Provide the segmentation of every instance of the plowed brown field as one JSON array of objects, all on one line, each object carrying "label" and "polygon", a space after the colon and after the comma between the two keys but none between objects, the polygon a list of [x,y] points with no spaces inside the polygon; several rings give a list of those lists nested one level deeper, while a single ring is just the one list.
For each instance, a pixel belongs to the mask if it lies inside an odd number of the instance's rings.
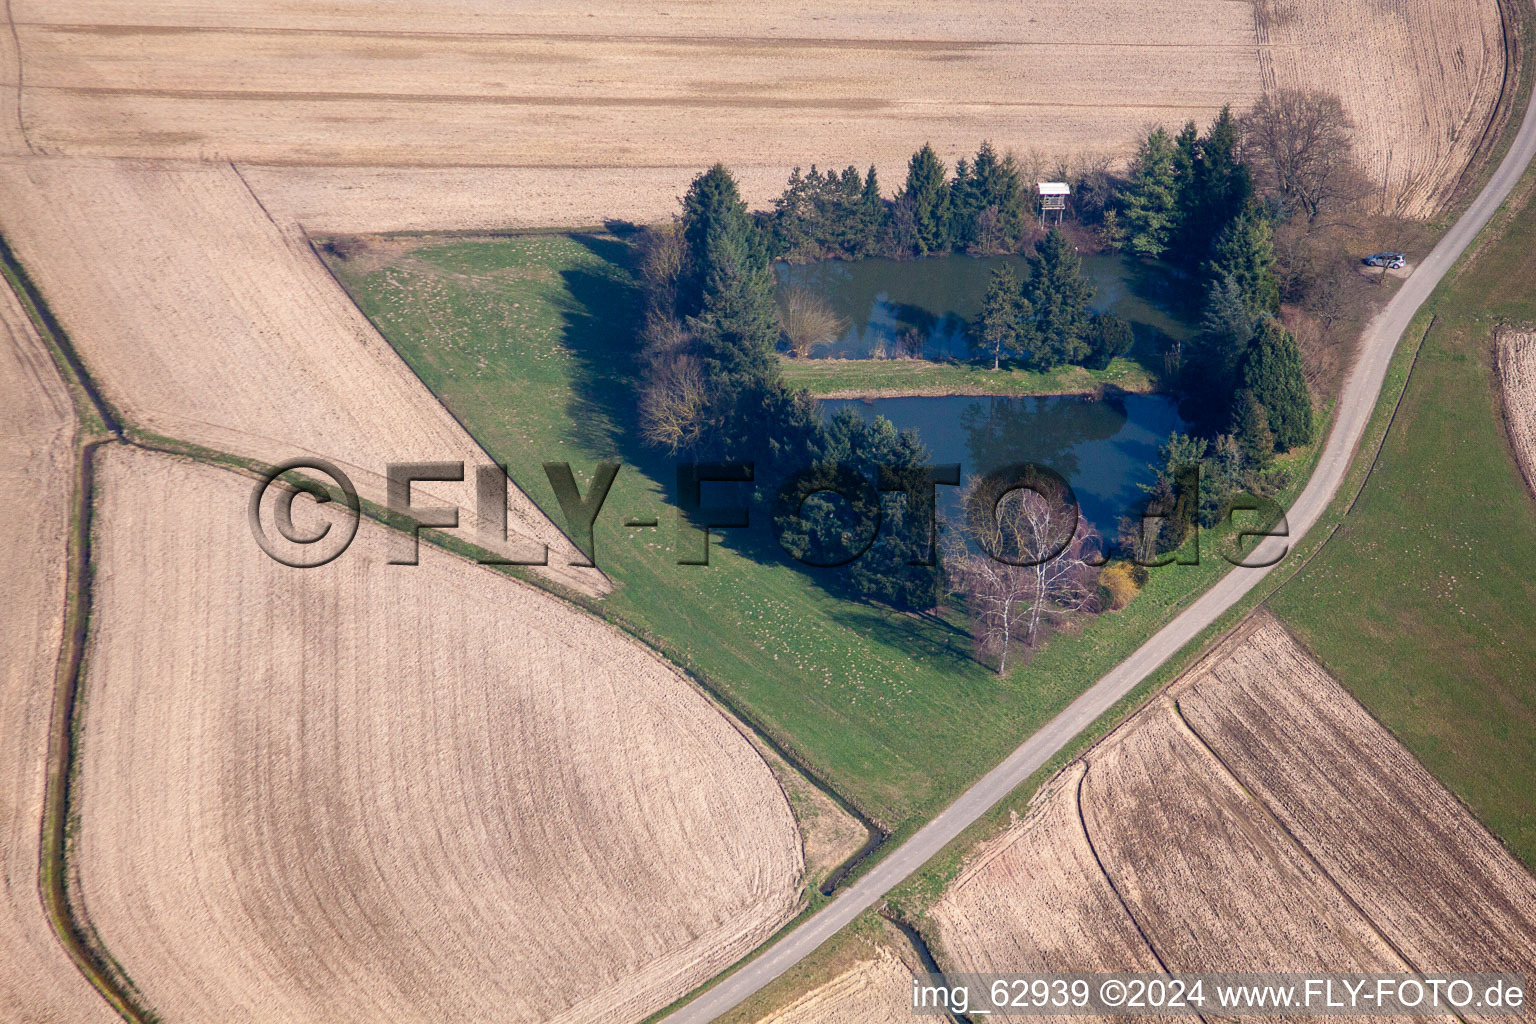
[{"label": "plowed brown field", "polygon": [[1334,0],[1260,0],[1257,4],[1261,64],[1265,86],[1312,88],[1337,92],[1356,124],[1357,151],[1366,171],[1389,208],[1410,217],[1428,217],[1441,207],[1480,145],[1496,109],[1505,75],[1505,45],[1497,0],[1372,0],[1363,3]]},{"label": "plowed brown field", "polygon": [[1498,369],[1503,398],[1506,423],[1511,443],[1528,485],[1536,491],[1536,333],[1504,330],[1498,337]]},{"label": "plowed brown field", "polygon": [[1257,89],[1257,56],[1250,8],[1230,0],[1166,0],[1129,6],[1113,1],[888,3],[797,8],[732,0],[712,5],[670,1],[640,8],[615,0],[577,7],[453,0],[426,10],[384,0],[351,0],[308,11],[271,0],[230,8],[163,0],[73,4],[63,9],[45,0],[14,0],[25,77],[24,120],[33,143],[49,153],[220,159],[292,164],[596,166],[705,166],[722,157],[735,164],[785,167],[791,162],[877,163],[893,173],[925,137],[949,152],[972,151],[980,139],[1056,153],[1122,151],[1143,121],[1206,117],[1226,101],[1245,103]]},{"label": "plowed brown field", "polygon": [[[101,457],[94,536],[95,588],[79,762],[79,832],[72,858],[89,927],[165,1021],[630,1021],[666,1004],[752,948],[796,909],[802,864],[797,833],[785,797],[751,744],[682,677],[627,637],[543,593],[431,548],[416,567],[383,566],[381,557],[339,560],[317,570],[287,570],[255,547],[242,513],[248,481],[229,472],[120,447]],[[365,521],[354,544],[378,550],[387,532]]]},{"label": "plowed brown field", "polygon": [[[1373,972],[1518,971],[1536,961],[1536,881],[1273,620],[1260,617],[1170,688],[1171,700],[1145,709],[1089,752],[1039,797],[1027,818],[985,848],[930,911],[945,968],[970,972],[1128,969],[1177,971],[1314,970]],[[1055,937],[1065,921],[1071,930],[1066,943]]]},{"label": "plowed brown field", "polygon": [[1536,959],[1536,880],[1394,739],[1281,628],[1268,623],[1226,657],[1195,676],[1178,698],[1183,714],[1249,792],[1268,808],[1302,847],[1419,971],[1528,971]]},{"label": "plowed brown field", "polygon": [[1157,972],[1161,966],[1098,865],[1079,816],[1077,791],[1085,766],[1076,763],[1041,796],[1026,819],[990,846],[958,877],[930,913],[937,930],[937,951],[944,969],[967,973]]},{"label": "plowed brown field", "polygon": [[1165,963],[1196,973],[1291,971],[1382,973],[1404,970],[1404,965],[1261,807],[1253,802],[1182,723],[1172,706],[1159,706],[1133,729],[1123,732],[1091,753],[1080,804],[1087,830],[1107,874]]},{"label": "plowed brown field", "polygon": [[[464,461],[465,482],[416,484],[416,504],[459,506],[462,537],[476,537],[474,467],[491,462],[344,295],[296,228],[279,229],[230,166],[24,159],[0,160],[0,226],[60,318],[104,394],[131,424],[155,434],[272,464],[302,455],[320,455],[346,471],[365,498],[385,503],[384,467],[390,462]],[[548,574],[566,585],[596,593],[607,583],[595,570],[570,568],[574,548],[522,493],[511,487],[510,543],[496,546],[514,558],[537,557],[539,543],[550,545]]]},{"label": "plowed brown field", "polygon": [[67,538],[73,482],[74,417],[69,398],[44,345],[8,286],[0,281],[0,520],[6,532],[0,547],[0,1020],[22,1022],[63,1021],[104,1024],[119,1020],[84,979],[54,937],[39,893],[40,837],[51,716],[64,619]]}]

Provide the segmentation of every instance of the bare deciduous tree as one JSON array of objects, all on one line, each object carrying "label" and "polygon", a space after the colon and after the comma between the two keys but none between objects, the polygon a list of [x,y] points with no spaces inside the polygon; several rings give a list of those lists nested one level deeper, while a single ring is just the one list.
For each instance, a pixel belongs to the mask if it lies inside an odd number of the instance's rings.
[{"label": "bare deciduous tree", "polygon": [[699,441],[703,428],[703,415],[707,405],[707,391],[701,369],[693,356],[681,351],[657,355],[648,368],[641,387],[639,406],[640,429],[646,441],[673,453],[692,448]]},{"label": "bare deciduous tree", "polygon": [[[1077,515],[1063,490],[1051,479],[1032,479],[1033,487],[999,491],[1008,485],[982,478],[967,487],[963,503],[970,512],[964,525],[945,531],[945,571],[950,592],[963,596],[971,620],[973,639],[981,657],[996,658],[998,675],[1006,673],[1009,646],[1016,640],[1034,646],[1042,624],[1054,617],[1084,609],[1096,597],[1098,569],[1089,564],[1097,552],[1097,536],[1091,525]],[[995,509],[995,515],[984,514],[987,508]]]},{"label": "bare deciduous tree", "polygon": [[808,357],[815,348],[830,344],[840,337],[846,328],[845,324],[823,297],[806,288],[792,287],[786,289],[781,300],[781,322],[792,353],[799,358]]},{"label": "bare deciduous tree", "polygon": [[639,269],[643,290],[650,300],[653,312],[672,315],[676,303],[678,283],[685,268],[686,248],[680,224],[675,220],[662,226],[647,229],[640,242],[641,255]]},{"label": "bare deciduous tree", "polygon": [[1259,188],[1284,196],[1312,221],[1350,207],[1365,196],[1370,188],[1354,158],[1353,125],[1336,94],[1287,88],[1266,92],[1242,122],[1243,130],[1242,156],[1254,167]]}]

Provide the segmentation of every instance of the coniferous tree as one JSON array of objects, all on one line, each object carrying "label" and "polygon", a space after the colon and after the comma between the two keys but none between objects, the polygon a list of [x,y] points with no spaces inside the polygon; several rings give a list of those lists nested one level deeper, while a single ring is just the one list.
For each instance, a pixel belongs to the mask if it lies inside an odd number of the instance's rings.
[{"label": "coniferous tree", "polygon": [[1259,330],[1260,322],[1251,311],[1237,282],[1229,275],[1210,289],[1200,330],[1189,346],[1185,362],[1185,389],[1195,400],[1194,411],[1202,427],[1213,431],[1220,428],[1229,420],[1232,396],[1240,383],[1240,373],[1249,345]]},{"label": "coniferous tree", "polygon": [[1030,276],[1022,290],[1029,309],[1028,322],[1020,340],[1036,369],[1047,370],[1066,363],[1081,363],[1088,354],[1088,341],[1092,315],[1089,306],[1094,290],[1082,273],[1081,259],[1075,248],[1059,229],[1052,229],[1029,258]]},{"label": "coniferous tree", "polygon": [[772,285],[766,249],[740,195],[735,179],[721,163],[695,178],[683,200],[682,228],[686,254],[686,265],[679,283],[679,313],[686,317],[702,312],[707,294],[721,289],[728,280],[732,287],[748,287],[767,291],[770,297]]},{"label": "coniferous tree", "polygon": [[928,143],[910,159],[906,183],[900,197],[909,207],[912,220],[913,246],[916,254],[922,256],[945,251],[949,246],[950,198],[945,166]]},{"label": "coniferous tree", "polygon": [[1237,442],[1246,462],[1254,468],[1262,470],[1268,466],[1276,448],[1265,408],[1250,388],[1242,388],[1234,396],[1231,432]]},{"label": "coniferous tree", "polygon": [[775,251],[786,258],[793,259],[804,255],[810,241],[813,210],[809,195],[809,187],[800,167],[796,166],[792,171],[783,193],[774,200],[772,223]]},{"label": "coniferous tree", "polygon": [[1019,352],[1022,295],[1017,278],[1009,267],[1004,266],[992,271],[977,328],[977,334],[981,350],[993,357],[993,371],[999,369],[1001,359],[1006,355],[1013,355]]},{"label": "coniferous tree", "polygon": [[709,397],[702,415],[702,451],[723,457],[755,452],[764,434],[762,406],[767,396],[783,389],[776,349],[780,331],[772,278],[765,250],[729,170],[718,164],[695,179],[683,201],[682,230],[685,272],[679,287],[678,309],[693,340],[693,355],[697,359]]},{"label": "coniferous tree", "polygon": [[1127,246],[1133,254],[1158,258],[1166,251],[1178,225],[1178,185],[1176,175],[1175,146],[1165,129],[1157,127],[1141,143],[1126,186],[1121,190],[1119,222],[1126,234]]},{"label": "coniferous tree", "polygon": [[1017,251],[1024,237],[1028,196],[1022,171],[1015,156],[1010,152],[1003,157],[992,199],[998,211],[998,227],[1001,247],[1009,251]]},{"label": "coniferous tree", "polygon": [[860,202],[863,188],[863,179],[856,167],[850,165],[844,169],[837,183],[834,208],[828,214],[829,223],[827,233],[833,254],[839,257],[846,258],[860,255],[862,235]]},{"label": "coniferous tree", "polygon": [[957,249],[967,248],[974,242],[977,216],[982,206],[979,184],[973,177],[970,162],[962,156],[956,162],[954,176],[949,186],[950,244]]},{"label": "coniferous tree", "polygon": [[1134,334],[1130,323],[1116,315],[1105,313],[1094,316],[1090,331],[1090,350],[1084,365],[1092,369],[1104,370],[1115,357],[1127,354],[1134,344]]},{"label": "coniferous tree", "polygon": [[1277,321],[1269,320],[1248,348],[1243,369],[1243,384],[1265,410],[1275,450],[1286,451],[1311,440],[1313,432],[1313,410],[1303,371],[1300,353],[1293,336]]},{"label": "coniferous tree", "polygon": [[1212,258],[1206,268],[1206,277],[1212,281],[1224,281],[1229,278],[1235,282],[1251,314],[1257,317],[1272,315],[1279,311],[1279,290],[1274,268],[1276,258],[1273,231],[1269,220],[1257,203],[1250,201],[1237,216],[1228,222],[1213,245]]},{"label": "coniferous tree", "polygon": [[1016,159],[1010,154],[1000,158],[990,142],[983,142],[973,161],[966,166],[963,191],[958,166],[955,191],[956,225],[955,245],[986,253],[1011,251],[1017,248],[1024,229],[1025,197],[1022,176]]},{"label": "coniferous tree", "polygon": [[866,256],[875,254],[887,225],[888,213],[885,203],[881,196],[875,167],[871,165],[864,180],[858,206],[859,247],[855,255]]},{"label": "coniferous tree", "polygon": [[1194,173],[1198,154],[1199,132],[1193,119],[1187,121],[1174,141],[1174,169],[1177,188],[1177,199],[1178,217],[1181,223],[1187,220],[1195,205]]},{"label": "coniferous tree", "polygon": [[1187,265],[1196,266],[1211,249],[1225,227],[1249,205],[1253,192],[1251,175],[1237,154],[1241,139],[1240,125],[1228,106],[1223,109],[1204,136],[1199,139],[1191,183],[1189,203],[1179,237],[1179,249]]}]

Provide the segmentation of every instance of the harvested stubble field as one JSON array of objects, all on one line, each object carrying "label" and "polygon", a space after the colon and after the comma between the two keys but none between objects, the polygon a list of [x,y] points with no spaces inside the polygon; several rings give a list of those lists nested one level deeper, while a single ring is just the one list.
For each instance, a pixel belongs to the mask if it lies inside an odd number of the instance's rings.
[{"label": "harvested stubble field", "polygon": [[735,164],[779,167],[794,162],[869,163],[894,174],[923,137],[953,154],[973,149],[979,139],[1053,153],[1120,152],[1143,121],[1206,117],[1223,103],[1251,100],[1259,78],[1251,8],[1233,0],[1167,0],[1130,7],[1112,0],[1018,4],[902,3],[800,9],[735,0],[710,6],[672,1],[640,10],[616,0],[577,8],[458,0],[423,10],[384,0],[351,0],[308,13],[272,0],[221,11],[173,0],[58,5],[42,0],[19,0],[12,7],[24,66],[23,121],[34,146],[51,154],[221,159],[284,164],[637,167],[703,166],[723,157]]},{"label": "harvested stubble field", "polygon": [[1160,703],[1148,709],[1136,726],[1099,745],[1090,755],[1079,798],[1086,831],[1103,868],[1164,963],[1194,972],[1331,971],[1353,973],[1383,973],[1405,969],[1389,948],[1287,836],[1187,728],[1171,706]]},{"label": "harvested stubble field", "polygon": [[426,9],[388,0],[350,0],[309,10],[271,0],[225,9],[190,0],[91,1],[61,7],[46,0],[14,0],[16,59],[0,49],[0,65],[14,86],[0,111],[12,152],[241,161],[269,206],[319,231],[352,232],[592,224],[613,216],[648,221],[666,217],[692,172],[721,158],[732,164],[754,203],[777,193],[791,164],[876,164],[888,187],[900,178],[908,154],[926,138],[951,160],[984,139],[1053,160],[1086,156],[1123,157],[1146,122],[1206,121],[1224,102],[1246,108],[1263,85],[1320,85],[1339,91],[1362,127],[1362,156],[1389,200],[1412,216],[1434,212],[1481,143],[1503,83],[1503,42],[1496,0],[1410,0],[1344,5],[1314,0],[1184,0],[960,4],[889,2],[844,9],[747,3],[628,5],[614,2],[574,9],[455,0]]},{"label": "harvested stubble field", "polygon": [[[460,537],[477,538],[474,467],[490,461],[347,299],[296,227],[280,229],[230,166],[94,161],[0,159],[0,227],[50,302],[105,396],[131,425],[158,436],[272,464],[300,455],[319,455],[346,470],[365,499],[385,503],[384,467],[391,462],[460,460],[467,464],[463,483],[423,483],[412,488],[418,505],[446,504],[460,508]],[[567,566],[575,548],[515,487],[510,493],[509,542],[491,546],[513,558],[537,557],[540,543],[550,548],[547,575],[570,587],[595,593],[607,588],[597,571]]]},{"label": "harvested stubble field", "polygon": [[[1170,698],[1140,712],[1044,790],[1025,819],[986,847],[927,913],[945,969],[974,972],[1060,970],[1063,947],[1072,969],[1142,970],[1159,961],[1171,971],[1304,970],[1426,972],[1524,970],[1536,959],[1536,881],[1270,617],[1252,621],[1170,689]],[[1069,935],[1065,945],[1057,931],[1061,921],[1117,922]]]},{"label": "harvested stubble field", "polygon": [[0,281],[0,519],[6,534],[0,549],[0,765],[0,1019],[18,1022],[64,1021],[106,1024],[119,1019],[79,972],[55,939],[39,893],[40,839],[51,716],[64,619],[67,539],[74,474],[74,417],[69,397],[46,349],[10,288]]},{"label": "harvested stubble field", "polygon": [[1323,89],[1337,93],[1355,123],[1358,157],[1387,208],[1408,217],[1431,217],[1450,196],[1474,155],[1489,141],[1485,136],[1495,115],[1507,69],[1504,34],[1497,0],[1373,0],[1363,3],[1334,0],[1257,0],[1255,6],[1263,86]]},{"label": "harvested stubble field", "polygon": [[[1099,866],[1084,833],[1077,795],[1085,767],[1077,762],[1037,798],[1027,817],[977,857],[929,912],[936,931],[936,952],[946,970],[975,973],[1158,971],[1161,966]],[[1036,1020],[1005,1015],[1003,1019]]]},{"label": "harvested stubble field", "polygon": [[914,974],[910,967],[894,954],[882,951],[881,955],[862,960],[773,1013],[760,1019],[758,1024],[910,1024],[912,1018],[911,991]]},{"label": "harvested stubble field", "polygon": [[1512,855],[1283,629],[1267,623],[1225,657],[1194,676],[1177,698],[1185,718],[1254,798],[1266,806],[1308,855],[1419,971],[1528,971],[1536,959],[1536,881]]},{"label": "harvested stubble field", "polygon": [[753,947],[797,909],[802,860],[790,808],[767,767],[738,730],[680,675],[630,639],[539,591],[429,547],[416,567],[383,566],[384,529],[365,521],[348,555],[319,570],[287,570],[254,546],[242,513],[249,482],[237,474],[139,450],[114,448],[100,458],[93,544],[95,585],[78,763],[78,833],[70,855],[82,917],[152,1008],[166,1021],[633,1021],[670,1002]]},{"label": "harvested stubble field", "polygon": [[1536,491],[1536,334],[1519,331],[1502,331],[1498,337],[1498,370],[1503,396],[1505,420],[1511,443],[1528,484]]}]

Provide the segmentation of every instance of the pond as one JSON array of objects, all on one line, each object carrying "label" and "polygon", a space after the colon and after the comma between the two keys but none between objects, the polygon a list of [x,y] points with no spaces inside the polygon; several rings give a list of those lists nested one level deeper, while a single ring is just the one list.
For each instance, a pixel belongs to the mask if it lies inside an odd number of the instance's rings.
[{"label": "pond", "polygon": [[[845,328],[839,340],[813,350],[813,357],[866,358],[899,354],[905,340],[912,339],[926,359],[972,358],[966,323],[980,313],[991,271],[1008,264],[1021,281],[1029,276],[1027,261],[1023,256],[974,257],[958,255],[912,260],[873,259],[775,265],[781,302],[791,288],[803,288],[825,299]],[[1113,313],[1132,323],[1140,343],[1160,336],[1186,341],[1192,329],[1171,314],[1167,298],[1172,292],[1172,272],[1166,266],[1116,255],[1090,255],[1083,258],[1084,272],[1095,288],[1094,310]]]},{"label": "pond", "polygon": [[[1187,431],[1188,424],[1178,416],[1176,401],[1166,396],[1122,394],[1096,399],[1074,396],[1024,397],[954,396],[822,401],[825,416],[848,407],[869,421],[882,415],[900,429],[914,429],[930,450],[932,464],[961,464],[963,485],[969,477],[1021,462],[1035,462],[1059,472],[1073,487],[1083,515],[1103,536],[1114,537],[1120,519],[1145,497],[1140,485],[1152,483],[1157,449],[1173,431]],[[939,487],[938,505],[945,516],[960,517],[959,487]]]}]

